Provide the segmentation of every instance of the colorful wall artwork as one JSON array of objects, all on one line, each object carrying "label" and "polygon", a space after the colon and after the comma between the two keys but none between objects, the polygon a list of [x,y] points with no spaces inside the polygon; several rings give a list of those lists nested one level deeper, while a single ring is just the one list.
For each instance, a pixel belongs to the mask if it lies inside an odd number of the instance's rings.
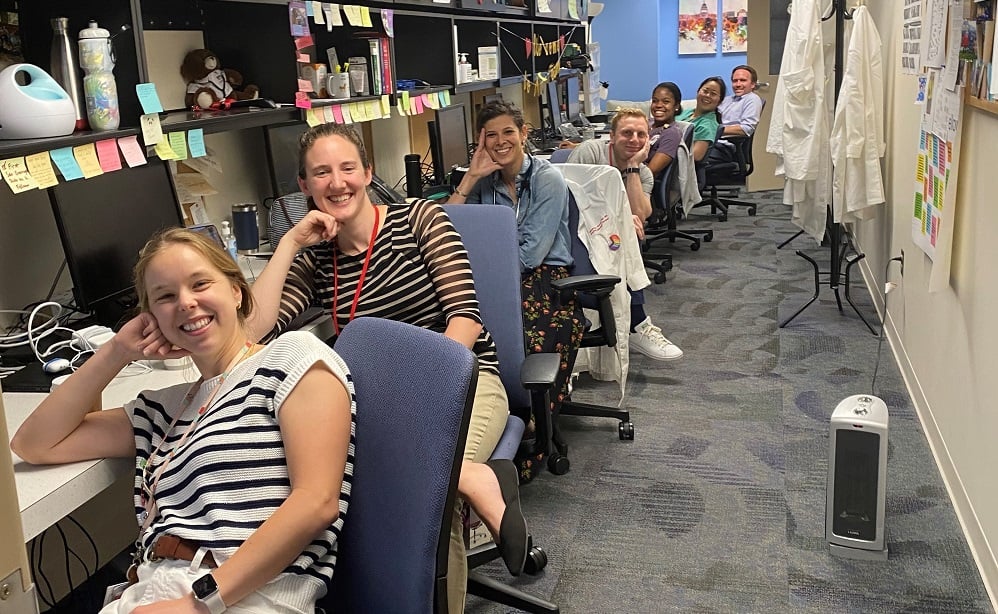
[{"label": "colorful wall artwork", "polygon": [[717,0],[680,0],[678,23],[678,53],[682,55],[705,54],[715,54],[717,49]]},{"label": "colorful wall artwork", "polygon": [[720,21],[722,34],[722,53],[747,52],[748,32],[748,23],[747,0],[722,0]]}]

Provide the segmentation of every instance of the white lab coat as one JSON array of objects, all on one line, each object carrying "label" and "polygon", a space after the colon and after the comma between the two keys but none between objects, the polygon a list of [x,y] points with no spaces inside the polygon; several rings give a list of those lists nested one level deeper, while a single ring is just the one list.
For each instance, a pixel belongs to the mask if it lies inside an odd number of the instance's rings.
[{"label": "white lab coat", "polygon": [[836,107],[830,142],[834,168],[832,190],[834,221],[841,223],[851,222],[869,218],[874,212],[873,206],[886,202],[880,160],[885,155],[886,145],[884,136],[884,90],[881,39],[866,6],[858,6],[853,14],[853,24],[846,57],[842,83]]},{"label": "white lab coat", "polygon": [[[593,377],[600,380],[616,380],[620,387],[622,405],[624,400],[629,361],[630,295],[626,289],[640,290],[650,285],[633,225],[630,206],[620,173],[616,168],[608,165],[567,164],[554,165],[563,175],[576,201],[579,212],[578,236],[589,251],[590,261],[597,273],[618,276],[623,281],[615,286],[610,298],[614,313],[617,336],[616,348],[583,348],[577,360],[577,371],[586,366]],[[586,310],[586,316],[596,325],[599,319],[595,311]]]},{"label": "white lab coat", "polygon": [[826,82],[820,2],[816,0],[796,0],[793,5],[773,108],[773,114],[765,150],[778,156],[776,174],[785,176],[784,204],[793,205],[792,222],[820,242],[824,233],[827,205],[830,199],[831,163],[829,147],[829,113],[825,94]]}]

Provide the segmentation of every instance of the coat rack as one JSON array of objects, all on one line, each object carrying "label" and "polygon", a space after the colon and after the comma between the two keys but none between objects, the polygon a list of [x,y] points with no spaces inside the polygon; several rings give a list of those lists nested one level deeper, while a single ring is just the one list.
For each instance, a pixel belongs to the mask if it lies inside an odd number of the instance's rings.
[{"label": "coat rack", "polygon": [[[851,270],[854,265],[865,258],[865,254],[858,251],[847,229],[841,224],[834,221],[831,204],[827,204],[826,233],[830,254],[829,272],[820,272],[818,263],[812,258],[799,249],[795,254],[807,261],[813,266],[814,292],[810,299],[792,315],[780,323],[778,327],[783,328],[804,311],[818,299],[822,284],[821,275],[828,275],[827,284],[833,292],[839,312],[844,312],[839,289],[842,284],[845,288],[844,292],[846,300],[873,335],[878,334],[852,300],[850,293]],[[834,97],[837,104],[842,82],[844,47],[844,20],[852,18],[853,11],[845,9],[845,0],[832,0],[830,13],[822,18],[823,22],[835,17],[835,63],[834,68],[835,82]],[[802,230],[779,246],[781,248],[803,232]],[[850,250],[853,254],[850,258],[846,255]],[[846,271],[841,270],[844,261]]]}]

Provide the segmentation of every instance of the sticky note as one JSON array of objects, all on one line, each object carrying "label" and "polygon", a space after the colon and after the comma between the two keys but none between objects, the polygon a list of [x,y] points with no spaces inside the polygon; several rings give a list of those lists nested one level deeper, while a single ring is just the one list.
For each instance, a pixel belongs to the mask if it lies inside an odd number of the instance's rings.
[{"label": "sticky note", "polygon": [[142,109],[145,114],[156,113],[162,112],[163,108],[157,93],[155,83],[140,83],[136,85],[136,90]]},{"label": "sticky note", "polygon": [[399,111],[404,115],[409,115],[410,109],[410,99],[409,92],[403,89],[400,93],[400,99],[398,105]]},{"label": "sticky note", "polygon": [[335,105],[332,107],[332,111],[335,121],[340,124],[345,123],[344,116],[340,105]]},{"label": "sticky note", "polygon": [[137,136],[133,135],[132,136],[122,137],[118,139],[118,146],[128,166],[132,168],[146,164],[146,158],[143,149],[137,142]]},{"label": "sticky note", "polygon": [[112,138],[99,141],[96,143],[96,147],[98,159],[101,169],[105,172],[109,172],[122,169],[122,165],[117,146],[116,140]]},{"label": "sticky note", "polygon": [[345,14],[350,25],[357,27],[362,25],[359,7],[352,5],[345,5],[342,7],[344,14]]},{"label": "sticky note", "polygon": [[381,9],[381,19],[386,33],[390,38],[394,38],[394,13],[392,9]]},{"label": "sticky note", "polygon": [[305,119],[307,124],[311,127],[317,126],[321,123],[317,117],[314,109],[305,109]]},{"label": "sticky note", "polygon": [[304,53],[298,52],[297,63],[307,64],[311,63],[311,59],[309,53]]},{"label": "sticky note", "polygon": [[348,124],[354,123],[352,119],[350,105],[341,105],[340,110],[342,115],[343,123]]},{"label": "sticky note", "polygon": [[83,173],[73,154],[72,148],[67,147],[49,151],[52,160],[56,165],[65,180],[67,181],[79,179],[83,177]]},{"label": "sticky note", "polygon": [[155,154],[162,160],[173,160],[177,159],[177,155],[172,148],[167,138],[164,138],[155,145]]},{"label": "sticky note", "polygon": [[313,5],[314,3],[310,1],[305,1],[304,6],[307,17],[314,17],[314,9]]},{"label": "sticky note", "polygon": [[309,3],[311,6],[311,16],[313,16],[316,24],[321,25],[325,24],[324,14],[323,10],[322,3],[317,1],[314,1]]},{"label": "sticky note", "polygon": [[442,106],[450,106],[451,100],[450,94],[448,90],[446,90],[440,93],[441,101]]},{"label": "sticky note", "polygon": [[327,23],[327,30],[332,26],[343,26],[343,21],[339,3],[329,3],[326,9],[326,3],[323,3],[325,16]]},{"label": "sticky note", "polygon": [[188,158],[188,153],[186,141],[186,134],[182,131],[168,133],[168,140],[171,147],[179,160],[184,160]]},{"label": "sticky note", "polygon": [[360,15],[361,25],[369,28],[373,26],[370,14],[370,9],[365,6],[359,7],[360,11]]},{"label": "sticky note", "polygon": [[314,43],[311,35],[305,35],[294,38],[296,49],[300,51],[302,49],[314,45]]},{"label": "sticky note", "polygon": [[93,143],[73,147],[73,154],[77,161],[83,173],[84,178],[88,179],[103,174],[97,155],[95,147]]},{"label": "sticky note", "polygon": [[362,122],[367,120],[365,109],[364,105],[357,103],[351,103],[348,105],[349,109],[349,113],[351,117],[353,122]]},{"label": "sticky note", "polygon": [[577,6],[576,0],[568,0],[568,13],[570,18],[574,20],[578,20],[580,19]]},{"label": "sticky note", "polygon": [[143,136],[143,141],[146,146],[154,146],[163,139],[163,135],[161,123],[157,114],[146,114],[139,117]]},{"label": "sticky note", "polygon": [[419,96],[417,95],[410,98],[408,105],[410,115],[414,115],[418,114],[417,110],[416,105],[417,100],[419,100]]},{"label": "sticky note", "polygon": [[29,190],[39,188],[38,184],[29,171],[25,163],[24,158],[10,158],[12,159],[0,160],[0,172],[14,194],[17,194]]},{"label": "sticky note", "polygon": [[298,91],[303,92],[313,92],[314,89],[310,80],[306,79],[299,78],[297,79],[298,85]]},{"label": "sticky note", "polygon": [[295,92],[295,107],[300,108],[309,109],[312,105],[307,93],[302,91]]},{"label": "sticky note", "polygon": [[423,113],[424,109],[423,98],[420,96],[413,99],[415,105],[416,113],[419,114]]},{"label": "sticky note", "polygon": [[390,116],[390,108],[391,108],[389,95],[385,94],[387,95],[382,95],[381,100],[380,99],[381,105],[382,117],[386,117]]},{"label": "sticky note", "polygon": [[58,181],[51,163],[50,157],[48,152],[42,152],[26,156],[26,163],[27,169],[38,185],[38,188],[42,189],[56,185]]},{"label": "sticky note", "polygon": [[191,157],[202,157],[207,154],[204,141],[203,129],[196,129],[190,130],[187,135],[188,144],[190,151]]},{"label": "sticky note", "polygon": [[326,106],[321,108],[323,115],[324,123],[335,123],[335,117],[332,106]]}]

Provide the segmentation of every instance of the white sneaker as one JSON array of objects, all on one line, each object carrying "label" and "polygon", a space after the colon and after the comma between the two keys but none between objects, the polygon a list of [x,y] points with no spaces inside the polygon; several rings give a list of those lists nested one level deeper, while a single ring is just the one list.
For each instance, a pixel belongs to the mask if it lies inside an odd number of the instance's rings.
[{"label": "white sneaker", "polygon": [[636,332],[629,334],[629,344],[630,348],[637,351],[646,356],[655,360],[666,361],[676,360],[682,358],[684,352],[676,345],[663,336],[661,329],[651,323],[650,318],[647,318],[636,327]]}]

